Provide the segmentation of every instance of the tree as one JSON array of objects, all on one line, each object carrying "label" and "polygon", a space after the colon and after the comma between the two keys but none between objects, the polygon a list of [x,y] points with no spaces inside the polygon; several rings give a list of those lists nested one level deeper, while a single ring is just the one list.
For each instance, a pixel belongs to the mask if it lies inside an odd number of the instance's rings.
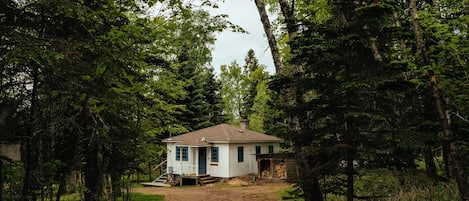
[{"label": "tree", "polygon": [[244,107],[244,98],[247,93],[245,79],[242,73],[242,69],[236,61],[233,61],[230,66],[222,65],[221,67],[221,71],[219,80],[222,85],[221,90],[222,100],[224,107],[224,113],[227,117],[228,121],[233,124],[236,124],[240,119],[244,117],[243,111],[245,111]]},{"label": "tree", "polygon": [[[434,70],[428,70],[425,74],[429,87],[431,88],[434,105],[441,127],[443,135],[444,144],[448,149],[448,160],[450,161],[459,189],[459,193],[462,200],[469,200],[469,185],[467,181],[467,175],[462,163],[458,145],[454,140],[453,132],[450,123],[450,118],[443,99],[440,94],[440,90],[437,83],[437,78]],[[432,35],[437,40],[437,44],[425,43],[423,35],[425,34],[418,16],[419,15],[418,10],[417,1],[413,0],[410,0],[409,4],[410,8],[410,12],[416,44],[418,60],[415,63],[422,68],[429,67],[436,70],[440,70],[440,65],[432,66],[432,61],[443,66],[451,65],[451,61],[447,62],[445,58],[435,56],[431,59],[430,53],[427,49],[427,44],[438,53],[443,52],[433,45],[438,45],[445,46],[446,41],[451,38],[444,35],[447,34],[454,33],[458,28],[451,30],[445,28],[446,23],[442,22],[441,6],[439,1],[433,1],[433,9],[428,12],[438,14],[432,19],[432,15],[427,15],[432,23],[436,23],[442,27],[435,28],[434,25],[428,25],[428,30],[431,31],[434,29],[440,32]],[[451,10],[448,14],[452,15]],[[451,7],[450,5],[446,5],[446,6]]]},{"label": "tree", "polygon": [[[220,119],[212,119],[214,114],[213,107],[219,104],[217,94],[217,85],[208,86],[206,82],[216,84],[214,78],[213,71],[207,67],[211,60],[211,56],[210,47],[215,41],[214,33],[223,29],[225,25],[221,19],[211,17],[207,11],[201,10],[186,12],[187,16],[180,19],[180,26],[177,31],[177,40],[182,44],[177,51],[177,61],[179,69],[177,74],[178,79],[185,82],[185,86],[186,96],[181,98],[181,104],[186,106],[186,110],[181,114],[179,118],[183,123],[187,130],[191,131],[207,127],[215,124],[220,123]],[[220,114],[215,115],[220,117]]]},{"label": "tree", "polygon": [[215,74],[213,68],[209,68],[211,69],[206,69],[206,72],[204,73],[205,77],[204,81],[201,82],[204,83],[204,89],[206,101],[208,104],[207,109],[210,123],[208,126],[220,124],[226,122],[226,118],[224,114],[223,113],[223,108],[221,92],[221,86],[222,86],[220,82],[216,80]]},{"label": "tree", "polygon": [[245,81],[247,86],[247,93],[243,99],[245,100],[244,107],[246,111],[242,113],[248,118],[251,129],[262,133],[264,132],[264,119],[265,119],[267,103],[269,99],[268,92],[268,72],[265,71],[265,66],[259,64],[254,52],[251,48],[246,55],[244,69],[243,73],[245,77]]},{"label": "tree", "polygon": [[[166,59],[174,56],[171,47],[167,53],[160,48],[170,44],[168,38],[173,36],[176,19],[166,20],[161,16],[153,18],[141,18],[139,9],[133,1],[123,3],[110,1],[87,1],[79,3],[64,1],[56,2],[33,1],[23,2],[8,1],[1,11],[11,13],[8,17],[1,16],[2,31],[6,36],[1,38],[2,50],[2,73],[13,75],[10,80],[2,78],[2,95],[18,98],[19,105],[30,111],[30,120],[15,113],[19,124],[27,125],[28,131],[23,141],[26,148],[24,191],[23,197],[27,200],[35,200],[38,194],[52,189],[52,183],[60,183],[59,191],[63,189],[63,179],[71,170],[83,168],[87,190],[85,194],[85,200],[97,200],[102,196],[103,182],[103,175],[116,172],[121,175],[125,170],[136,170],[135,163],[140,159],[135,157],[141,150],[143,142],[168,132],[181,132],[175,115],[183,109],[174,101],[182,95],[181,83],[175,79],[173,66]],[[170,6],[179,11],[183,8],[173,1]],[[32,89],[25,87],[30,83],[34,83]],[[9,69],[17,69],[15,73],[10,73]],[[220,17],[215,20],[222,23]]]}]

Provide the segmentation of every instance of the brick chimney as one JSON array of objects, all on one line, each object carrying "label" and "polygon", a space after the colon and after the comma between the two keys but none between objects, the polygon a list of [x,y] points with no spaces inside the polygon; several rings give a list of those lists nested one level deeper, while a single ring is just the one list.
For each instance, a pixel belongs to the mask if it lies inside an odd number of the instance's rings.
[{"label": "brick chimney", "polygon": [[240,129],[243,130],[248,130],[249,128],[249,120],[248,122],[247,118],[242,118],[244,119],[240,120]]}]

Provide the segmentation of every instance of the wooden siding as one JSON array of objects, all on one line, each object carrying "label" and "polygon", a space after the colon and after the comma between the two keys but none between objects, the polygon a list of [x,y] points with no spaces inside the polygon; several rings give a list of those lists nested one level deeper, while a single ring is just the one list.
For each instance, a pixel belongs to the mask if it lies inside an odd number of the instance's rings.
[{"label": "wooden siding", "polygon": [[283,154],[276,153],[272,154],[264,154],[258,155],[258,168],[259,170],[258,177],[264,179],[283,179],[287,181],[293,181],[297,178],[299,174],[297,168],[297,164],[292,154]]}]

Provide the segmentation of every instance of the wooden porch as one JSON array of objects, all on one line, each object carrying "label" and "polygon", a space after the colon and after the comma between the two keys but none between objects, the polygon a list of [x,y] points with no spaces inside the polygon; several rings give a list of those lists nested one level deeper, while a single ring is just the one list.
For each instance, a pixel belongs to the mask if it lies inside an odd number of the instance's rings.
[{"label": "wooden porch", "polygon": [[181,186],[184,185],[185,182],[190,184],[201,185],[205,185],[218,182],[218,179],[211,176],[207,174],[200,174],[198,175],[182,175],[180,176],[181,180],[180,184]]}]

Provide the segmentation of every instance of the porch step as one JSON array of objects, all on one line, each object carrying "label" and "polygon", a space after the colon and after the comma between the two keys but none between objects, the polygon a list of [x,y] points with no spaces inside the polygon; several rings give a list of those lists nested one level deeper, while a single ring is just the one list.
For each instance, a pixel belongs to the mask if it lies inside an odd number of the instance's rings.
[{"label": "porch step", "polygon": [[153,186],[166,187],[170,187],[171,185],[172,184],[168,184],[168,175],[165,171],[164,173],[151,182],[148,182],[142,183],[142,185],[147,186]]},{"label": "porch step", "polygon": [[157,182],[166,183],[168,179],[168,175],[165,171],[163,174],[158,177],[154,180],[151,182]]},{"label": "porch step", "polygon": [[215,183],[219,181],[216,178],[212,177],[209,175],[199,175],[199,183],[202,185],[206,185],[211,183]]},{"label": "porch step", "polygon": [[165,183],[168,179],[167,175],[165,174],[162,175],[154,180],[152,181],[154,182],[158,182]]},{"label": "porch step", "polygon": [[171,187],[171,186],[170,184],[166,184],[161,182],[146,182],[141,184],[144,186],[148,186],[163,187]]}]

